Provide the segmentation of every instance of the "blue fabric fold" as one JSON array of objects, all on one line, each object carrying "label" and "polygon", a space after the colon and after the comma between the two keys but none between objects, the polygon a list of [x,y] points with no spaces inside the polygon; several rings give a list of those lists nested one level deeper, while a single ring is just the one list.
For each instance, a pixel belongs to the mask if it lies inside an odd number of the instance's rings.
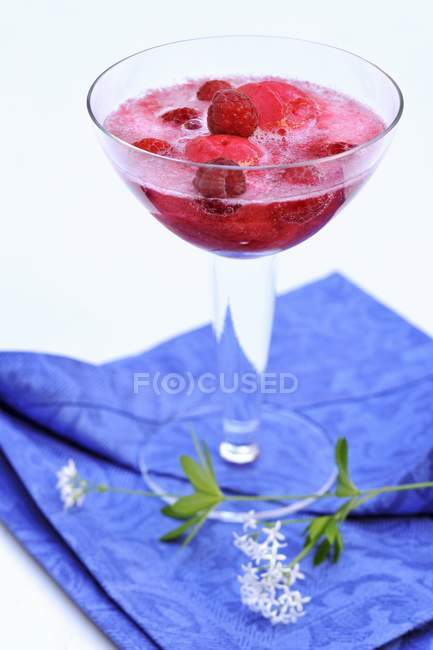
[{"label": "blue fabric fold", "polygon": [[[294,626],[271,626],[240,606],[236,574],[243,559],[231,543],[233,526],[210,522],[192,546],[183,551],[156,541],[167,528],[155,500],[117,494],[91,495],[82,509],[65,513],[55,488],[57,470],[72,457],[88,480],[135,489],[144,487],[138,467],[139,451],[163,424],[184,411],[200,408],[204,398],[197,389],[189,395],[156,395],[150,386],[134,394],[133,373],[173,372],[199,374],[215,370],[216,362],[210,326],[181,336],[140,355],[99,366],[50,355],[23,353],[0,354],[0,519],[94,622],[122,649],[161,648],[169,650],[224,649],[347,650],[385,647],[389,650],[425,649],[433,647],[432,490],[386,496],[369,505],[344,527],[346,550],[337,566],[313,569],[306,562],[304,592],[313,597],[305,617]],[[267,395],[272,405],[288,407],[319,425],[334,439],[342,435],[349,437],[353,478],[361,486],[433,479],[433,340],[336,273],[279,298],[269,365],[269,372],[293,372],[299,379],[299,389],[291,395]],[[288,554],[296,554],[300,543],[299,530],[288,528]],[[207,404],[218,397],[205,396]]]}]

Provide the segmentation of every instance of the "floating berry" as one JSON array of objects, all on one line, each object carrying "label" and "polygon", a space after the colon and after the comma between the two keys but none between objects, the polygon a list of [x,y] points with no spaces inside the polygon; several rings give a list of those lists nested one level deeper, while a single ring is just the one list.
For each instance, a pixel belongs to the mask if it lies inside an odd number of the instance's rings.
[{"label": "floating berry", "polygon": [[302,127],[317,116],[317,108],[315,102],[304,92],[291,84],[281,81],[271,80],[255,83],[250,83],[240,86],[238,90],[248,96],[257,108],[260,127],[265,130],[274,130],[279,131],[284,128],[293,129]]},{"label": "floating berry", "polygon": [[192,130],[196,130],[201,128],[202,124],[201,120],[196,118],[192,118],[184,123],[183,126],[185,129]]},{"label": "floating berry", "polygon": [[209,131],[214,134],[224,134],[241,136],[246,138],[252,135],[258,125],[258,116],[256,108],[248,96],[242,93],[232,89],[218,91],[214,96],[208,110],[207,120]]},{"label": "floating berry", "polygon": [[226,202],[219,199],[209,199],[197,199],[197,205],[200,210],[208,215],[215,216],[213,215],[229,217],[233,215],[236,211],[240,209],[241,205]]},{"label": "floating berry", "polygon": [[173,155],[174,151],[171,145],[167,142],[163,140],[155,138],[144,138],[140,140],[133,143],[135,147],[145,150],[151,153],[162,155]]},{"label": "floating berry", "polygon": [[258,146],[245,139],[238,136],[222,135],[206,135],[199,136],[187,142],[185,150],[185,154],[188,159],[195,162],[205,162],[220,157],[231,160],[240,165],[253,165],[258,163],[261,157],[261,151]]},{"label": "floating berry", "polygon": [[283,173],[283,179],[287,182],[291,184],[298,185],[313,185],[317,184],[320,178],[320,173],[318,169],[312,165],[306,165],[291,168],[287,168]]},{"label": "floating berry", "polygon": [[[218,169],[214,167],[205,167],[198,169],[193,182],[195,188],[201,195],[207,198],[228,198],[238,196],[244,193],[246,189],[246,182],[245,175],[241,169]],[[208,162],[214,165],[237,166],[234,161],[223,158],[217,158]]]},{"label": "floating berry", "polygon": [[342,141],[332,142],[325,142],[321,141],[315,143],[310,146],[309,151],[309,155],[313,158],[319,158],[331,156],[343,153],[355,147],[356,145]]},{"label": "floating berry", "polygon": [[231,84],[226,81],[222,80],[209,80],[202,84],[197,92],[197,99],[204,101],[211,101],[216,92],[224,89],[228,89],[232,87]]},{"label": "floating berry", "polygon": [[288,224],[292,224],[303,225],[311,222],[316,223],[318,227],[331,218],[344,202],[345,199],[343,190],[339,190],[318,196],[305,199],[275,203],[271,205],[270,210],[272,217]]},{"label": "floating berry", "polygon": [[181,107],[168,111],[161,116],[161,120],[168,122],[173,122],[178,125],[181,125],[190,120],[194,118],[197,118],[200,114],[198,110],[190,107]]}]

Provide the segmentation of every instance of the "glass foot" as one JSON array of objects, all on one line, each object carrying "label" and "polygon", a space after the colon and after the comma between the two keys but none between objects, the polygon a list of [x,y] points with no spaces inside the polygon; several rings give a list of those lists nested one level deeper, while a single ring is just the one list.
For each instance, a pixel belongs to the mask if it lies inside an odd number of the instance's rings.
[{"label": "glass foot", "polygon": [[[162,425],[143,448],[140,455],[140,467],[146,484],[168,504],[176,500],[166,494],[184,495],[192,491],[180,468],[179,457],[182,453],[196,457],[191,432],[208,445],[213,461],[218,482],[226,495],[277,495],[273,501],[225,501],[211,514],[211,518],[227,522],[243,522],[248,511],[255,510],[259,519],[281,518],[305,508],[319,496],[331,488],[336,476],[332,443],[322,428],[302,415],[295,412],[267,406],[263,408],[262,421],[257,437],[257,445],[245,445],[245,449],[234,446],[221,440],[222,416],[219,410],[192,412],[178,419]],[[294,499],[282,501],[278,495],[293,495]]]},{"label": "glass foot", "polygon": [[254,443],[242,445],[238,445],[227,442],[222,442],[219,446],[219,452],[221,457],[225,460],[231,463],[244,465],[255,461],[259,454],[259,449],[258,445]]}]

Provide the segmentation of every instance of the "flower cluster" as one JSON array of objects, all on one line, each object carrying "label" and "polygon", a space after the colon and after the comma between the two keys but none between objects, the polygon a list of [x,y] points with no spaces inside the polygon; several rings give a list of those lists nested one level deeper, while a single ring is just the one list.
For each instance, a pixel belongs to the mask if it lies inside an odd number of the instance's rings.
[{"label": "flower cluster", "polygon": [[265,526],[259,529],[253,511],[247,517],[243,525],[243,535],[234,534],[234,545],[246,555],[250,560],[247,564],[242,565],[242,575],[238,577],[240,585],[242,603],[254,612],[259,613],[273,624],[284,623],[282,624],[294,623],[305,614],[303,605],[310,601],[310,597],[302,596],[300,592],[292,588],[296,581],[304,579],[298,564],[291,566],[283,564],[287,557],[280,551],[285,545],[285,537],[281,530],[281,521],[276,522],[273,526]]},{"label": "flower cluster", "polygon": [[79,476],[75,463],[71,458],[66,465],[61,468],[57,475],[57,488],[60,494],[65,510],[67,510],[75,506],[82,506],[86,495],[88,491],[88,482]]}]

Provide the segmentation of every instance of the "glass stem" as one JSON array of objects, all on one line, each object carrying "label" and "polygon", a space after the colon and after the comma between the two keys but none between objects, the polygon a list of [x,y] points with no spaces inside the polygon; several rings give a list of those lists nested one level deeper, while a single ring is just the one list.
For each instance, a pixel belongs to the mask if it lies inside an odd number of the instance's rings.
[{"label": "glass stem", "polygon": [[259,443],[258,436],[261,412],[262,376],[267,364],[274,312],[275,296],[274,269],[274,256],[244,259],[215,256],[214,265],[214,282],[215,312],[214,329],[217,341],[219,380],[223,414],[222,427],[223,438],[220,447],[220,454],[227,461],[238,464],[245,464],[253,462],[259,454]]}]

